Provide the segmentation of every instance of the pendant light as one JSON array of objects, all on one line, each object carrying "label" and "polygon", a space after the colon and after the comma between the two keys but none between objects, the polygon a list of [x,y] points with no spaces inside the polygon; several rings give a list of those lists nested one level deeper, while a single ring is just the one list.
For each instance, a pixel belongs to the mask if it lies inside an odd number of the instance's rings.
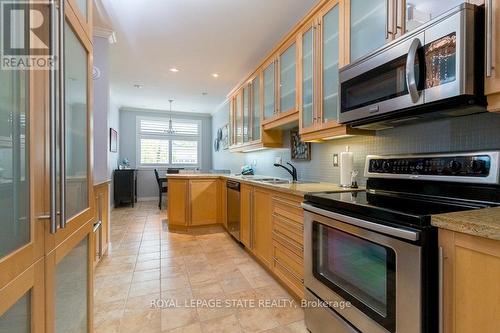
[{"label": "pendant light", "polygon": [[169,101],[170,105],[169,120],[169,126],[167,130],[166,129],[166,134],[171,135],[175,134],[175,130],[173,129],[172,118],[172,102],[175,100],[171,99]]}]

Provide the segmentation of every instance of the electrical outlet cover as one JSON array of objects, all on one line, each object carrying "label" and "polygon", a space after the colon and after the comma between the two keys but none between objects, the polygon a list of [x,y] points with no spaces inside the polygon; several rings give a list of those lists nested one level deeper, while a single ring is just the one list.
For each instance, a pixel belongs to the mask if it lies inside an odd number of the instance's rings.
[{"label": "electrical outlet cover", "polygon": [[282,156],[279,156],[275,157],[275,163],[278,164],[282,164]]},{"label": "electrical outlet cover", "polygon": [[333,154],[333,166],[335,167],[339,167],[339,155],[337,154]]}]

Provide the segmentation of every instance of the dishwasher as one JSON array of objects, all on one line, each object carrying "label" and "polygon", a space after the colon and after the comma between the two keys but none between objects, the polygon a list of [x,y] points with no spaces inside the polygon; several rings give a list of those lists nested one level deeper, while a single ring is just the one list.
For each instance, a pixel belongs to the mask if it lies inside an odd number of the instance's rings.
[{"label": "dishwasher", "polygon": [[229,233],[236,239],[240,242],[240,184],[241,183],[229,180],[227,182],[227,225]]}]

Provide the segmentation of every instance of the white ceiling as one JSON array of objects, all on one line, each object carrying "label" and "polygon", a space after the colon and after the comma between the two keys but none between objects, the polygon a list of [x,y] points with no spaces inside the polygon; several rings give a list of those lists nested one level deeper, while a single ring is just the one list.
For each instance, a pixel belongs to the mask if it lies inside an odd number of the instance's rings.
[{"label": "white ceiling", "polygon": [[[117,44],[111,45],[111,92],[113,100],[119,105],[129,107],[168,110],[170,97],[175,100],[173,109],[177,111],[211,113],[225,100],[227,93],[258,65],[272,49],[319,0],[96,0],[97,18],[95,24],[106,25],[116,32]],[[172,73],[169,69],[173,67],[179,68],[179,73]],[[142,89],[133,88],[135,83],[145,85]],[[220,73],[219,79],[212,78],[211,73]],[[202,96],[202,92],[208,92],[207,96]]]}]

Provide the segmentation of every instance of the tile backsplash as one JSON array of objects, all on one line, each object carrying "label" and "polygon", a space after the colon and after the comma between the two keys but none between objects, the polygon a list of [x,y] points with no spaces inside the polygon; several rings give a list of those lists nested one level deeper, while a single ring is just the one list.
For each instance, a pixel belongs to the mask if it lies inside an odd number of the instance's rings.
[{"label": "tile backsplash", "polygon": [[[376,132],[375,136],[358,136],[330,141],[323,143],[312,143],[312,161],[291,161],[297,168],[300,179],[338,183],[340,178],[339,168],[333,166],[333,155],[345,151],[345,147],[349,146],[354,155],[354,168],[360,171],[359,182],[361,186],[367,183],[363,175],[366,156],[370,154],[395,154],[418,153],[451,152],[479,150],[500,150],[500,114],[484,113],[475,115],[399,127],[392,129]],[[289,145],[290,138],[287,132],[284,138],[287,148],[265,150],[246,154],[240,153],[232,154],[226,151],[213,154],[213,163],[214,169],[230,169],[234,172],[238,172],[238,167],[243,164],[254,164],[254,168],[257,174],[289,178],[289,174],[281,168],[275,168],[273,164],[280,155],[284,163],[291,160]],[[216,129],[220,115],[215,114],[213,123]]]}]

